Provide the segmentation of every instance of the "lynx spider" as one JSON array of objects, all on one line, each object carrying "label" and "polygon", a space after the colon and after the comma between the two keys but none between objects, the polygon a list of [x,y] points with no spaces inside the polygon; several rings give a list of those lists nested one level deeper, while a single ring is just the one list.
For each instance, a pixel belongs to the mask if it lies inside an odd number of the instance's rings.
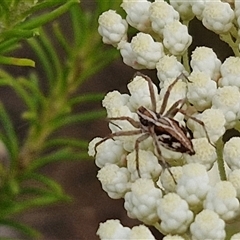
[{"label": "lynx spider", "polygon": [[183,78],[189,80],[182,72],[169,86],[163,98],[162,104],[159,112],[157,112],[156,95],[155,97],[152,80],[149,77],[138,72],[136,75],[140,75],[148,82],[148,86],[152,105],[152,110],[148,109],[143,106],[140,106],[137,111],[139,121],[137,121],[132,118],[127,116],[117,117],[108,118],[109,121],[120,120],[124,120],[129,122],[137,130],[121,131],[112,133],[107,136],[95,144],[95,154],[96,156],[97,147],[102,143],[108,139],[114,139],[114,137],[125,136],[140,135],[137,139],[135,143],[136,157],[136,169],[140,178],[139,159],[139,144],[143,141],[147,139],[148,137],[152,137],[160,162],[160,163],[164,169],[167,168],[170,174],[173,178],[173,176],[169,168],[169,166],[162,156],[161,153],[160,145],[175,152],[186,153],[190,155],[194,155],[195,153],[192,142],[192,139],[189,130],[185,127],[180,125],[179,122],[172,118],[179,112],[185,116],[199,123],[204,129],[207,139],[211,143],[203,122],[187,114],[182,108],[186,101],[185,98],[179,100],[172,104],[172,106],[164,113],[166,109],[168,101],[171,91],[178,80]]}]

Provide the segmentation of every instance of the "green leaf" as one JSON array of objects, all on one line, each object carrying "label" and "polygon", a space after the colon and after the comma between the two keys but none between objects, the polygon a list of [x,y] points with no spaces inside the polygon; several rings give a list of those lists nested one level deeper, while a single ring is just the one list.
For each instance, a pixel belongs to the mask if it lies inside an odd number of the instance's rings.
[{"label": "green leaf", "polygon": [[42,50],[46,52],[44,61],[48,58],[49,65],[48,67],[50,68],[52,79],[48,79],[53,85],[49,87],[53,87],[54,89],[57,87],[58,83],[63,77],[63,67],[61,63],[60,58],[58,55],[58,52],[56,51],[54,46],[51,41],[51,37],[46,34],[45,31],[42,31],[40,36],[39,39],[40,40],[43,47]]},{"label": "green leaf", "polygon": [[[42,45],[40,43],[36,38],[31,38],[33,39],[29,39],[28,42],[30,46],[36,54],[38,57],[39,62],[40,60],[42,67],[43,65],[43,71],[45,74],[47,79],[51,86],[52,85],[53,85],[54,78],[54,74],[52,70],[51,60],[48,58],[48,54],[47,53],[44,49]],[[37,64],[38,66],[38,61]]]},{"label": "green leaf", "polygon": [[35,67],[35,62],[33,60],[25,58],[20,58],[10,57],[0,56],[0,64],[6,64],[11,65],[22,66]]},{"label": "green leaf", "polygon": [[94,110],[96,111],[91,111],[77,114],[73,115],[69,115],[62,117],[62,116],[56,119],[51,123],[53,128],[56,129],[65,126],[78,123],[86,122],[106,117],[106,111],[104,110]]},{"label": "green leaf", "polygon": [[38,12],[43,10],[45,9],[47,10],[51,8],[52,7],[56,7],[57,5],[64,4],[66,0],[47,0],[49,1],[44,1],[40,2],[40,0],[35,6],[31,7],[31,9],[27,11],[27,14],[33,14],[34,12]]},{"label": "green leaf", "polygon": [[56,194],[49,192],[40,190],[39,192],[38,190],[39,196],[35,196],[29,199],[27,196],[25,200],[23,195],[21,200],[10,201],[8,202],[0,202],[0,205],[2,209],[0,209],[0,219],[2,218],[9,217],[13,215],[18,214],[29,209],[31,209],[35,207],[41,207],[56,203],[60,201],[68,201],[72,200],[66,195],[61,194],[63,195]]},{"label": "green leaf", "polygon": [[0,53],[3,54],[9,52],[18,48],[20,48],[19,39],[13,38],[15,39],[7,39],[2,42],[0,42]]},{"label": "green leaf", "polygon": [[46,101],[46,99],[42,92],[40,87],[38,83],[38,79],[36,75],[32,74],[31,73],[30,79],[22,78],[22,77],[17,80],[16,83],[16,84],[20,84],[29,94],[28,94],[30,98],[35,104],[28,105],[30,106],[34,106],[35,110],[37,111],[36,107],[37,108],[39,108],[39,106],[42,106]]},{"label": "green leaf", "polygon": [[1,34],[1,39],[6,39],[17,38],[19,39],[30,38],[34,36],[39,35],[39,29],[35,28],[37,29],[30,30],[20,29],[13,29],[7,30],[2,33]]},{"label": "green leaf", "polygon": [[[41,174],[36,173],[32,172],[28,172],[28,173],[22,176],[21,178],[25,177],[24,178],[25,180],[29,180],[32,179],[43,184],[45,186],[46,186],[48,191],[57,195],[64,195],[61,185],[60,185],[55,181],[49,178],[48,177]],[[24,187],[23,190],[21,191],[24,191]],[[22,178],[21,180],[23,180]],[[37,194],[37,191],[36,192]]]},{"label": "green leaf", "polygon": [[66,3],[56,9],[52,11],[47,13],[48,14],[40,15],[40,16],[23,23],[23,24],[20,25],[21,30],[22,29],[31,29],[39,27],[49,22],[53,21],[53,20],[69,10],[70,7],[74,4],[79,3],[79,0],[68,0]]},{"label": "green leaf", "polygon": [[1,0],[0,3],[1,7],[5,10],[3,11],[7,11],[5,12],[9,11],[9,7],[7,3],[5,1],[7,0]]},{"label": "green leaf", "polygon": [[89,158],[88,154],[85,152],[81,153],[77,152],[76,153],[71,151],[69,148],[65,148],[54,152],[46,156],[40,157],[36,159],[32,162],[31,163],[28,168],[28,171],[34,171],[48,164],[61,161],[74,161],[78,160],[87,159]]},{"label": "green leaf", "polygon": [[102,93],[86,93],[86,94],[79,96],[73,98],[69,100],[70,105],[82,104],[83,103],[97,102],[101,101],[104,97],[104,94]]},{"label": "green leaf", "polygon": [[5,109],[2,103],[0,101],[0,121],[4,130],[5,136],[5,142],[4,142],[6,146],[9,151],[11,158],[11,159],[15,165],[16,163],[19,149],[18,148],[18,141],[17,136],[14,129],[13,125],[10,118]]},{"label": "green leaf", "polygon": [[65,38],[64,34],[61,29],[59,23],[55,22],[54,24],[53,22],[53,28],[54,34],[60,44],[62,48],[63,49],[64,49],[67,54],[67,55],[71,55],[72,50],[70,45],[66,38],[67,37],[69,38],[69,36],[67,36]]},{"label": "green leaf", "polygon": [[[33,7],[29,9],[30,10],[23,13],[26,16],[35,12],[39,12],[35,18],[32,18],[22,21],[25,18],[18,20],[22,23],[17,24],[12,28],[8,29],[0,34],[0,53],[5,53],[16,47],[19,43],[20,39],[32,37],[38,33],[38,28],[60,16],[69,10],[69,8],[75,4],[79,3],[79,0],[68,0],[70,1],[62,0],[49,0],[38,4]],[[39,11],[43,11],[45,9],[49,10],[49,8],[61,4],[62,5],[55,9],[44,14]],[[3,0],[1,0],[2,7],[8,8],[8,5],[4,4]]]}]

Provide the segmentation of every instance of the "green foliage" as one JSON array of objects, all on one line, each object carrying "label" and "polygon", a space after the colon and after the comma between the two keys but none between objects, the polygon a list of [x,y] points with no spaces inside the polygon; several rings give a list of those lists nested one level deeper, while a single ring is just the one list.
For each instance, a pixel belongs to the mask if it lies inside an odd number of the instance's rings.
[{"label": "green foliage", "polygon": [[[0,3],[0,64],[7,64],[25,66],[34,66],[34,62],[28,59],[22,59],[8,58],[3,56],[3,54],[17,47],[20,40],[29,38],[39,34],[39,28],[45,24],[51,21],[64,13],[74,4],[78,3],[80,0],[71,0],[67,1],[63,0],[51,0],[47,1],[27,0],[1,0]],[[43,14],[39,14],[44,10],[48,10]],[[28,18],[33,15],[37,16],[33,18]],[[49,11],[52,7],[55,10]]]},{"label": "green foliage", "polygon": [[[73,108],[77,105],[98,101],[104,97],[100,93],[90,93],[82,95],[76,95],[76,90],[91,76],[108,64],[119,55],[113,48],[105,50],[97,31],[98,24],[97,19],[100,13],[112,6],[118,5],[120,1],[97,1],[95,11],[83,10],[78,4],[79,0],[51,0],[47,1],[21,0],[0,0],[0,64],[7,64],[25,66],[35,66],[34,60],[22,59],[8,56],[13,49],[20,47],[20,40],[25,39],[36,55],[36,67],[40,66],[47,82],[47,89],[42,90],[39,78],[35,72],[26,77],[14,77],[9,73],[0,68],[0,87],[8,86],[19,96],[26,106],[26,110],[22,113],[22,117],[28,126],[28,130],[24,139],[20,139],[5,106],[0,102],[0,139],[3,144],[0,157],[6,159],[0,162],[0,224],[12,227],[32,238],[38,238],[40,234],[30,227],[18,222],[13,221],[12,217],[34,207],[43,206],[62,201],[69,201],[70,199],[59,184],[43,174],[39,173],[39,169],[48,164],[60,161],[87,160],[87,141],[81,138],[77,139],[61,136],[59,132],[63,127],[93,120],[105,116],[104,110],[93,110],[77,113],[73,112]],[[61,23],[55,22],[51,25],[51,37],[42,26],[68,11],[71,20],[72,38],[67,37],[61,27]],[[60,46],[64,51],[60,55],[56,46]]]}]

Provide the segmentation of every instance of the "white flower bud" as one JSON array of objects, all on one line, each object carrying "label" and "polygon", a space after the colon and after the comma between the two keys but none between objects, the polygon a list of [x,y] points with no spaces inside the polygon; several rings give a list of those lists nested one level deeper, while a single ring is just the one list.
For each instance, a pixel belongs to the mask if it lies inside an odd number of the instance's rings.
[{"label": "white flower bud", "polygon": [[130,43],[124,40],[118,44],[118,48],[123,59],[123,61],[126,65],[130,66],[135,69],[142,69],[145,67],[143,66],[137,62],[136,56],[132,49],[132,48]]},{"label": "white flower bud", "polygon": [[178,235],[166,235],[165,238],[164,236],[162,240],[184,240],[184,238]]},{"label": "white flower bud", "polygon": [[240,143],[240,137],[232,137],[230,140],[225,143],[223,150],[223,158],[226,163],[227,163],[231,170],[240,169],[240,163],[239,159],[240,153],[240,147],[239,149]]},{"label": "white flower bud", "polygon": [[[101,168],[107,164],[107,163],[111,163],[119,165],[122,165],[122,157],[125,156],[126,153],[122,146],[121,142],[118,140],[108,139],[97,146],[96,149],[97,152],[95,158],[95,162],[98,167]],[[95,154],[95,145],[103,138],[94,138],[89,144],[89,152],[88,152],[90,156],[94,156]],[[111,149],[111,151],[108,150]]]},{"label": "white flower bud", "polygon": [[190,21],[194,16],[194,14],[193,14],[190,1],[178,0],[170,0],[170,4],[174,7],[175,10],[179,12],[181,19],[185,21]]},{"label": "white flower bud", "polygon": [[238,233],[237,233],[231,236],[230,240],[239,240],[240,238],[240,232]]},{"label": "white flower bud", "polygon": [[119,220],[107,220],[106,222],[102,223],[100,223],[100,225],[98,229],[96,234],[100,237],[101,240],[110,240],[108,239],[114,240],[125,239],[129,239],[129,236],[131,229],[127,227],[124,227],[121,225]]},{"label": "white flower bud", "polygon": [[133,180],[137,179],[140,172],[140,176],[141,178],[156,179],[158,178],[162,169],[161,165],[159,163],[158,158],[150,151],[141,150],[140,148],[139,152],[138,165],[139,163],[139,173],[137,171],[136,166],[137,166],[136,159],[136,151],[134,151],[127,155],[127,167],[129,171],[132,175],[131,174],[131,179]]},{"label": "white flower bud", "polygon": [[194,71],[198,71],[207,73],[211,78],[212,79],[216,81],[220,76],[220,70],[221,62],[217,57],[217,56],[214,51],[210,48],[206,47],[202,46],[204,47],[198,47],[192,52],[190,64],[193,70]]},{"label": "white flower bud", "polygon": [[96,137],[90,141],[88,147],[88,155],[92,157],[94,157],[96,153],[95,151],[95,147],[96,143],[97,143],[103,139],[99,137]]},{"label": "white flower bud", "polygon": [[[148,82],[141,76],[136,76],[127,86],[128,89],[130,93],[130,96],[128,106],[131,110],[136,112],[139,107],[142,106],[143,106],[149,109],[152,109],[152,105],[149,88]],[[152,84],[154,92],[155,97],[158,97],[158,90],[155,84]],[[155,100],[158,101],[158,99]]]},{"label": "white flower bud", "polygon": [[131,26],[143,32],[148,31],[150,27],[149,12],[149,8],[151,4],[149,1],[145,0],[123,0],[123,2],[121,5],[121,6],[125,11],[127,14],[126,20]]},{"label": "white flower bud", "polygon": [[207,109],[203,112],[202,113],[195,116],[194,117],[200,120],[204,123],[204,126],[197,122],[191,119],[189,119],[187,123],[188,127],[192,130],[194,138],[198,138],[207,137],[205,132],[207,132],[211,142],[214,143],[225,133],[225,126],[226,122],[225,117],[222,111],[214,108],[215,109]]},{"label": "white flower bud", "polygon": [[206,209],[198,213],[190,227],[190,231],[192,235],[192,239],[195,240],[215,239],[220,240],[224,240],[226,235],[225,229],[225,222],[221,219],[219,217],[215,212],[208,209]]},{"label": "white flower bud", "polygon": [[217,156],[216,149],[208,142],[207,138],[196,138],[198,139],[193,139],[192,141],[195,152],[195,154],[190,156],[191,155],[185,154],[184,157],[187,163],[199,163],[203,165],[204,165],[205,169],[209,170],[213,165],[217,158]]},{"label": "white flower bud", "polygon": [[215,95],[213,96],[212,101],[212,108],[214,109],[218,109],[222,111],[225,117],[226,121],[225,127],[228,128],[232,128],[235,124],[238,119],[239,119],[240,111],[240,93],[237,87],[235,86],[225,86],[221,88],[218,88]]},{"label": "white flower bud", "polygon": [[234,1],[235,9],[235,15],[237,20],[238,26],[239,28],[240,26],[240,1]]},{"label": "white flower bud", "polygon": [[232,183],[232,184],[236,190],[237,194],[237,198],[240,199],[240,169],[236,169],[232,171],[231,171],[228,176],[228,181]]},{"label": "white flower bud", "polygon": [[195,16],[200,20],[202,20],[202,13],[204,9],[206,4],[209,0],[193,0],[195,1],[191,1],[190,3],[192,7],[192,10]]},{"label": "white flower bud", "polygon": [[[177,167],[172,167],[163,171],[162,172],[160,176],[158,182],[157,180],[157,184],[160,188],[163,187],[165,192],[175,192],[176,190],[176,184],[181,176],[182,176],[183,172],[182,171],[182,167],[180,166],[175,166]],[[171,171],[171,175],[170,173],[169,171]]]},{"label": "white flower bud", "polygon": [[136,57],[136,59],[137,63],[143,66],[148,69],[152,69],[156,68],[156,64],[163,55],[164,55],[162,43],[158,42],[155,42],[151,35],[145,33],[139,32],[137,35],[132,38],[131,43],[131,47]]},{"label": "white flower bud", "polygon": [[127,38],[127,34],[128,26],[126,20],[122,19],[122,17],[113,10],[109,10],[101,14],[98,20],[99,25],[98,30],[99,34],[103,37],[103,42],[107,44],[111,44],[116,47],[118,43],[122,40]]},{"label": "white flower bud", "polygon": [[209,209],[217,213],[223,220],[227,221],[231,220],[237,215],[239,206],[239,202],[237,198],[236,197],[236,190],[233,186],[231,182],[227,181],[220,181],[213,187],[208,191],[208,193],[204,202],[204,207],[205,209]]},{"label": "white flower bud", "polygon": [[163,198],[159,200],[157,209],[158,215],[161,220],[160,226],[164,233],[179,234],[184,233],[188,228],[193,219],[193,214],[189,209],[187,202],[179,197],[180,196],[175,193],[169,193],[163,196]]},{"label": "white flower bud", "polygon": [[145,223],[151,225],[159,221],[159,217],[158,217],[156,209],[157,209],[157,204],[158,200],[162,198],[162,193],[160,189],[156,188],[153,181],[149,179],[139,178],[141,179],[137,179],[133,184],[132,182],[131,191],[126,193],[124,199],[125,197],[125,201],[124,206],[127,211],[128,216],[131,218],[136,218]]},{"label": "white flower bud", "polygon": [[158,79],[159,79],[160,83],[159,85],[161,89],[164,87],[166,81],[167,81],[169,86],[169,79],[170,79],[172,83],[172,79],[175,79],[180,76],[179,75],[185,71],[184,68],[184,67],[181,62],[180,63],[174,55],[170,56],[169,55],[165,55],[157,62],[156,66]]},{"label": "white flower bud", "polygon": [[211,106],[211,102],[212,98],[216,91],[217,87],[217,85],[215,81],[211,80],[210,76],[207,73],[203,72],[193,71],[189,77],[188,78],[190,82],[188,84],[188,88],[187,97],[189,102],[194,105],[194,106],[198,111],[202,111]]},{"label": "white flower bud", "polygon": [[209,178],[205,167],[202,165],[198,163],[190,163],[192,164],[187,164],[182,167],[182,174],[177,183],[177,187],[176,191],[179,196],[187,201],[190,207],[190,208],[197,209],[202,207],[202,203],[210,187],[209,184]]},{"label": "white flower bud", "polygon": [[155,240],[155,238],[152,234],[151,232],[147,227],[143,225],[138,225],[140,226],[134,226],[131,231],[129,235],[129,239],[135,240],[139,239],[154,240]]},{"label": "white flower bud", "polygon": [[185,52],[192,42],[192,38],[188,33],[188,28],[180,22],[176,20],[175,21],[168,23],[165,27],[163,31],[163,42],[164,46],[168,49],[171,54],[176,55],[181,55]]},{"label": "white flower bud", "polygon": [[105,166],[98,171],[97,177],[100,182],[101,182],[103,190],[107,193],[110,198],[117,199],[124,197],[125,193],[130,190],[130,184],[129,182],[130,178],[130,174],[127,169],[123,167],[121,168],[114,164],[106,164]]},{"label": "white flower bud", "polygon": [[210,1],[212,2],[207,2],[203,11],[202,14],[203,19],[202,20],[204,26],[210,30],[218,34],[225,33],[229,31],[233,25],[234,13],[234,12],[231,8],[229,3],[219,1],[215,2]]},{"label": "white flower bud", "polygon": [[240,57],[231,57],[233,56],[229,57],[222,63],[220,70],[222,76],[219,81],[219,85],[222,86],[237,86],[240,90],[240,67],[239,69],[240,63]]},{"label": "white flower bud", "polygon": [[151,22],[152,29],[161,36],[162,36],[165,25],[175,20],[179,21],[180,20],[179,13],[170,5],[166,2],[162,1],[156,1],[152,3],[149,9],[149,13]]},{"label": "white flower bud", "polygon": [[118,108],[122,106],[125,106],[129,100],[129,97],[131,97],[127,94],[122,94],[117,91],[111,91],[113,92],[108,92],[105,96],[102,102],[102,106],[108,111],[110,112],[112,108]]}]

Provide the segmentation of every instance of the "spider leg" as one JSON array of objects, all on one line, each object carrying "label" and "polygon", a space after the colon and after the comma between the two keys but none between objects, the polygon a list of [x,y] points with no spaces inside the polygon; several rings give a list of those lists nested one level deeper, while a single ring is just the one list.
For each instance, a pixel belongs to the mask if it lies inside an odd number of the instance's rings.
[{"label": "spider leg", "polygon": [[140,176],[139,161],[139,144],[150,136],[150,134],[148,133],[146,133],[142,135],[138,138],[137,139],[135,143],[136,159],[136,167],[138,174],[139,178],[142,176]]},{"label": "spider leg", "polygon": [[105,137],[101,140],[95,144],[94,149],[95,153],[94,157],[96,157],[97,151],[97,147],[102,143],[109,139],[113,139],[114,137],[123,136],[130,136],[140,134],[142,133],[142,130],[141,129],[137,130],[121,131],[112,133]]},{"label": "spider leg", "polygon": [[172,89],[179,79],[183,78],[181,77],[187,78],[182,72],[168,87],[168,88],[164,96],[160,111],[158,112],[162,115],[164,112],[167,106],[167,103]]},{"label": "spider leg", "polygon": [[180,109],[182,109],[183,106],[186,100],[185,97],[184,99],[180,99],[174,103],[173,104],[164,115],[165,117],[172,118],[178,113]]},{"label": "spider leg", "polygon": [[149,90],[152,106],[152,111],[156,112],[156,97],[154,93],[153,83],[150,77],[139,72],[138,72],[134,75],[137,76],[142,76],[148,83]]},{"label": "spider leg", "polygon": [[115,124],[111,122],[113,119],[113,121],[116,120],[125,120],[129,122],[132,126],[136,128],[140,128],[140,123],[132,118],[127,116],[123,116],[121,117],[115,117],[107,118],[107,120],[110,120],[110,123],[114,124],[115,126]]},{"label": "spider leg", "polygon": [[214,144],[212,143],[208,134],[206,130],[206,128],[204,122],[203,122],[200,120],[192,116],[187,114],[186,111],[185,111],[182,109],[178,109],[178,112],[180,112],[188,118],[189,118],[196,122],[202,126],[206,135],[208,142],[215,148]]}]

